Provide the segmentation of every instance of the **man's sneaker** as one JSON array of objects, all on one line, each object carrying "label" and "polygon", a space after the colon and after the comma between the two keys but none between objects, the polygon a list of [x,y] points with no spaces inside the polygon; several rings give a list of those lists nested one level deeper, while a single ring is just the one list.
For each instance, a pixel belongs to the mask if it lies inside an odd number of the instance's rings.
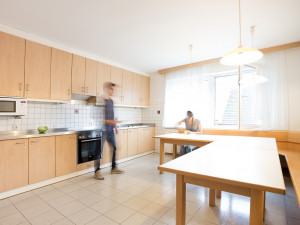
[{"label": "man's sneaker", "polygon": [[94,175],[95,179],[100,180],[104,180],[104,178],[101,174],[101,170],[97,170]]},{"label": "man's sneaker", "polygon": [[119,169],[119,168],[116,167],[111,170],[111,174],[120,174],[124,173],[124,171]]}]

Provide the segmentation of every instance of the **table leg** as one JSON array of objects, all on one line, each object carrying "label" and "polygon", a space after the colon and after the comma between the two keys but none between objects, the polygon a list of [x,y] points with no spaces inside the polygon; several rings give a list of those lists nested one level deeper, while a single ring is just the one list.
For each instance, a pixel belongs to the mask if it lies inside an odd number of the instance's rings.
[{"label": "table leg", "polygon": [[176,177],[176,225],[183,225],[185,224],[186,210],[186,185],[184,182],[184,176],[182,175],[177,174]]},{"label": "table leg", "polygon": [[249,224],[252,225],[261,225],[263,224],[264,204],[264,191],[252,189],[251,191],[250,204],[250,220]]},{"label": "table leg", "polygon": [[175,159],[177,154],[177,145],[175,144],[173,144],[173,159]]},{"label": "table leg", "polygon": [[214,207],[215,205],[215,189],[211,189],[210,187],[209,194],[209,206],[210,206]]},{"label": "table leg", "polygon": [[263,221],[265,221],[265,210],[266,212],[265,205],[266,197],[266,193],[264,190],[264,200],[263,213]]},{"label": "table leg", "polygon": [[217,198],[221,198],[221,191],[220,190],[216,190],[216,196]]},{"label": "table leg", "polygon": [[[161,166],[164,162],[164,141],[160,140],[160,164]],[[160,171],[160,175],[161,174],[164,172]]]}]

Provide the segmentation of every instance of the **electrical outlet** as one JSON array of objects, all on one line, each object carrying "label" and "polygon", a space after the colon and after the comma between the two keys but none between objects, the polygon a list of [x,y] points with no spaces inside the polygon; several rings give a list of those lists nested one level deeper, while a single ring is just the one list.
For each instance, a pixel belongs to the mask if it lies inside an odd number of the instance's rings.
[{"label": "electrical outlet", "polygon": [[160,114],[160,110],[159,111],[158,109],[157,114]]},{"label": "electrical outlet", "polygon": [[79,109],[74,109],[74,114],[79,114]]},{"label": "electrical outlet", "polygon": [[12,130],[17,130],[18,128],[18,126],[16,125],[12,125]]}]

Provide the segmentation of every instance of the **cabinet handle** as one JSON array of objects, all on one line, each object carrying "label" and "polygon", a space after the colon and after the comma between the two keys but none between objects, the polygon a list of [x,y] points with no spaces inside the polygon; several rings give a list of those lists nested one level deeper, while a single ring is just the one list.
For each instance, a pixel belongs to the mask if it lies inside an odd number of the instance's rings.
[{"label": "cabinet handle", "polygon": [[28,93],[30,85],[28,83],[26,86],[26,90]]},{"label": "cabinet handle", "polygon": [[41,141],[39,141],[31,141],[31,143],[37,143]]},{"label": "cabinet handle", "polygon": [[70,89],[68,89],[68,95],[72,94],[71,93]]},{"label": "cabinet handle", "polygon": [[88,87],[86,87],[86,93],[88,93]]},{"label": "cabinet handle", "polygon": [[25,144],[25,142],[16,142],[16,144]]},{"label": "cabinet handle", "polygon": [[22,88],[23,84],[21,82],[19,85],[19,90],[22,91]]},{"label": "cabinet handle", "polygon": [[83,94],[85,89],[83,86],[82,89]]}]

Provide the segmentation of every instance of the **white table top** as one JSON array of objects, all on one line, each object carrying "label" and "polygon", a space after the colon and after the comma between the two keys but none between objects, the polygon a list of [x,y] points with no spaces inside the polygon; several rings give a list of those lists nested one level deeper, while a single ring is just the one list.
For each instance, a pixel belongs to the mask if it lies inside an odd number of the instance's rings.
[{"label": "white table top", "polygon": [[209,135],[195,135],[173,134],[159,135],[155,138],[167,139],[186,140],[194,139],[193,140],[205,141],[206,140],[214,142],[183,156],[159,166],[162,171],[164,171],[212,180],[251,188],[283,194],[285,193],[285,187],[275,140],[274,138],[260,138],[227,136]]}]

